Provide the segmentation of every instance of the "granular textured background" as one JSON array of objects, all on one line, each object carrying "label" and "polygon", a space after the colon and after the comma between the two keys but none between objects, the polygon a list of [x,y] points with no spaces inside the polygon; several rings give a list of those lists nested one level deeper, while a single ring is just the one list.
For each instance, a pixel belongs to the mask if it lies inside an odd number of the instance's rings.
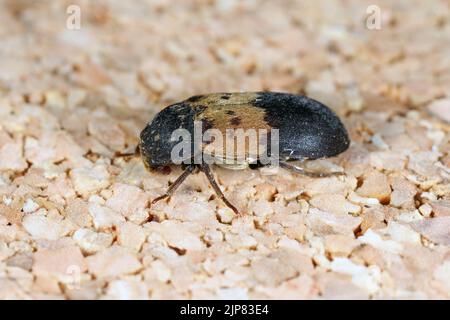
[{"label": "granular textured background", "polygon": [[[0,216],[0,298],[53,298],[58,299],[263,298],[312,299],[344,298],[373,299],[396,298],[450,298],[450,6],[448,1],[255,1],[165,1],[31,1],[4,0],[0,2]],[[178,167],[168,176],[146,172],[140,158],[116,156],[134,150],[140,131],[158,110],[171,103],[202,93],[265,90],[306,94],[332,107],[342,118],[353,140],[350,149],[335,159],[318,161],[320,166],[345,170],[346,176],[312,179],[282,171],[272,176],[261,170],[230,171],[213,168],[224,192],[246,215],[238,219],[215,195],[203,174],[191,175],[170,201],[149,207],[149,201],[164,192],[168,185],[182,172]],[[382,13],[381,30],[371,30],[366,25],[367,9],[370,4],[378,5]],[[81,9],[81,30],[66,28],[68,5],[77,4]]]}]

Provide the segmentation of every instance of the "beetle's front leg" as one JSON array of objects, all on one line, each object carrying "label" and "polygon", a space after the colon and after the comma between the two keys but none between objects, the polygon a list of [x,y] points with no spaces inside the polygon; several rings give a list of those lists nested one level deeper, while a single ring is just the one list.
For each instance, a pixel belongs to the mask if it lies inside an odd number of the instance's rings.
[{"label": "beetle's front leg", "polygon": [[182,183],[194,170],[196,166],[192,164],[188,165],[184,172],[178,177],[175,181],[168,189],[165,194],[154,199],[151,203],[152,205],[157,202],[171,196]]}]

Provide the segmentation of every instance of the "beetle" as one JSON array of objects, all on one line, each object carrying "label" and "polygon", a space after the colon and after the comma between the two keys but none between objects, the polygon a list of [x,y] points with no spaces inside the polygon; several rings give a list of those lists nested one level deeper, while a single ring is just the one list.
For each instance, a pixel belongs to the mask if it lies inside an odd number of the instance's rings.
[{"label": "beetle", "polygon": [[[345,151],[349,146],[350,142],[347,131],[341,121],[333,111],[322,103],[308,97],[294,94],[275,92],[243,92],[241,93],[216,93],[194,96],[165,108],[157,114],[154,118],[143,130],[140,135],[139,150],[145,166],[148,170],[164,172],[170,170],[169,166],[173,164],[173,149],[179,141],[173,139],[173,132],[178,129],[186,130],[189,134],[194,134],[194,122],[200,122],[203,126],[202,133],[209,129],[216,129],[226,137],[226,129],[242,129],[267,130],[269,134],[278,130],[278,152],[276,156],[280,166],[293,172],[313,177],[323,177],[337,173],[311,172],[291,163],[297,160],[303,161],[335,156]],[[152,204],[171,196],[187,177],[197,169],[205,174],[218,197],[237,214],[239,213],[235,206],[230,203],[224,195],[214,177],[209,164],[204,161],[193,163],[194,153],[187,155],[187,163],[183,164],[184,171],[167,190],[164,194],[154,199]],[[257,167],[261,166],[259,153],[250,154],[248,147],[238,162],[229,165],[224,161],[218,164],[233,169],[242,169],[250,166]],[[204,155],[211,141],[203,141],[196,152]],[[221,158],[216,160],[228,160]]]}]

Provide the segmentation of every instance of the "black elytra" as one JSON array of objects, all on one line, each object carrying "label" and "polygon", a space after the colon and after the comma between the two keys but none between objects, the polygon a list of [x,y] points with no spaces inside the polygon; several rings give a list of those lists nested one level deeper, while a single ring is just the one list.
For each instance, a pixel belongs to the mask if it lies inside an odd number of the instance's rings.
[{"label": "black elytra", "polygon": [[[299,173],[315,177],[328,176],[335,173],[323,173],[309,172],[300,167],[287,163],[292,160],[316,159],[336,156],[348,149],[350,142],[347,131],[341,121],[333,111],[322,103],[307,97],[293,94],[273,92],[244,92],[240,93],[217,93],[194,96],[181,102],[173,104],[160,111],[141,133],[139,147],[142,158],[147,168],[154,170],[173,164],[171,156],[173,148],[180,142],[170,140],[175,129],[185,129],[194,137],[194,121],[201,121],[203,133],[208,129],[217,129],[225,135],[227,129],[259,130],[264,129],[270,133],[271,129],[279,129],[279,162],[281,167]],[[188,164],[183,174],[172,184],[164,195],[155,199],[152,203],[171,196],[178,186],[197,168],[205,173],[218,196],[237,214],[238,210],[226,199],[215,180],[207,163],[200,164]]]}]

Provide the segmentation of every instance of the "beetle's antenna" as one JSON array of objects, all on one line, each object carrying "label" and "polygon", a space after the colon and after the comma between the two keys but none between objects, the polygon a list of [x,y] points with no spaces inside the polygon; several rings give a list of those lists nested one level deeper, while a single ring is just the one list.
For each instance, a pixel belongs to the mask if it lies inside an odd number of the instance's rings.
[{"label": "beetle's antenna", "polygon": [[280,167],[281,167],[290,171],[304,175],[309,177],[313,177],[317,178],[322,177],[326,177],[340,175],[344,175],[344,173],[340,172],[314,172],[308,171],[301,167],[294,165],[286,163],[288,162],[279,161]]},{"label": "beetle's antenna", "polygon": [[236,207],[231,204],[226,198],[216,181],[212,173],[208,164],[204,163],[201,164],[201,169],[205,174],[214,190],[219,197],[227,206],[233,210],[236,215],[240,215],[240,214]]},{"label": "beetle's antenna", "polygon": [[157,202],[161,200],[171,196],[182,183],[193,171],[195,169],[195,165],[191,164],[186,169],[175,181],[168,189],[165,194],[154,199],[151,203],[152,205]]}]

